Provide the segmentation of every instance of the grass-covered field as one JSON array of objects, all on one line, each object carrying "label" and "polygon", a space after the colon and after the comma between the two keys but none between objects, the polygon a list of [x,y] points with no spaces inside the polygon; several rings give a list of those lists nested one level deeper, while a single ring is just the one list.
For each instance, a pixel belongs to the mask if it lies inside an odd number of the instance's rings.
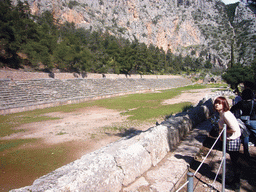
[{"label": "grass-covered field", "polygon": [[[165,117],[182,111],[190,107],[191,103],[188,102],[170,105],[162,105],[161,103],[165,100],[170,99],[182,93],[180,92],[196,89],[202,89],[210,87],[205,85],[192,85],[190,86],[171,89],[169,90],[159,91],[155,93],[148,93],[134,94],[110,98],[97,100],[88,101],[83,103],[66,105],[55,107],[24,112],[0,116],[0,137],[3,137],[19,131],[25,131],[23,130],[14,130],[13,128],[23,124],[48,120],[57,119],[45,115],[48,113],[53,112],[71,112],[79,109],[93,106],[97,106],[122,111],[122,115],[128,115],[128,121],[134,121],[142,123],[147,121],[154,121],[154,119],[161,117]],[[21,146],[29,146],[34,144],[32,143],[40,143],[40,140],[34,139],[16,139],[14,140],[0,140],[0,167],[3,168],[3,172],[0,172],[1,178],[5,177],[7,172],[13,171],[13,176],[8,173],[8,177],[15,179],[19,172],[29,173],[32,176],[40,176],[49,172],[67,163],[71,159],[67,156],[72,153],[72,149],[69,148],[67,144],[61,144],[44,147],[45,146],[40,147],[40,150],[28,147],[22,149]],[[7,182],[4,179],[3,182]],[[0,187],[2,183],[0,182]]]},{"label": "grass-covered field", "polygon": [[18,130],[13,130],[12,128],[23,124],[48,120],[52,120],[57,119],[45,115],[46,113],[55,112],[69,112],[74,111],[78,109],[93,106],[97,106],[124,111],[123,115],[130,115],[129,120],[138,120],[143,121],[151,119],[155,117],[163,116],[182,111],[185,106],[190,105],[189,103],[184,103],[172,105],[161,105],[162,100],[170,99],[178,95],[183,91],[194,89],[202,89],[207,87],[204,85],[193,85],[191,86],[181,87],[168,90],[161,91],[157,93],[148,93],[134,94],[117,97],[84,102],[84,103],[73,104],[54,107],[23,112],[5,115],[0,115],[0,137],[6,136],[16,132]]},{"label": "grass-covered field", "polygon": [[[155,118],[162,117],[181,112],[185,109],[189,108],[192,104],[187,102],[169,105],[162,105],[161,103],[165,100],[170,99],[182,93],[180,92],[196,89],[203,89],[208,87],[211,85],[194,85],[166,90],[155,93],[148,93],[134,94],[110,98],[90,101],[85,102],[76,104],[65,105],[61,106],[35,110],[5,115],[0,115],[0,137],[3,137],[9,135],[18,131],[25,131],[23,130],[17,130],[11,129],[23,124],[48,120],[53,120],[57,119],[44,115],[51,112],[69,112],[74,111],[78,109],[83,108],[94,106],[104,107],[109,109],[113,109],[123,111],[122,115],[129,115],[128,120],[135,120],[143,123],[143,121],[149,121]],[[6,142],[1,140],[0,152],[10,148],[15,147],[27,141],[23,140],[21,141],[11,141]],[[8,146],[4,147],[3,142]],[[214,85],[215,87],[222,85]],[[28,142],[32,142],[29,139]]]}]

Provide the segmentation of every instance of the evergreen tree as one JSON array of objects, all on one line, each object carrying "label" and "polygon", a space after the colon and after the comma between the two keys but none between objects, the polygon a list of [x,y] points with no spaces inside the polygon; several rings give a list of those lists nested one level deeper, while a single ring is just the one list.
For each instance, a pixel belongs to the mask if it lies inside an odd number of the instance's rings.
[{"label": "evergreen tree", "polygon": [[[17,52],[19,49],[19,43],[16,36],[15,24],[18,22],[14,22],[15,15],[14,13],[14,9],[12,5],[10,0],[2,0],[4,1],[0,1],[0,19],[1,17],[0,24],[0,48],[4,50],[5,51],[1,51],[0,60],[3,64],[4,65],[10,64],[9,65],[9,67],[18,68],[20,67],[20,63],[19,58],[17,54]],[[17,21],[19,18],[18,16]]]},{"label": "evergreen tree", "polygon": [[120,66],[120,72],[124,74],[130,74],[134,66],[136,59],[136,43],[132,42],[134,43],[132,43],[128,45],[124,46],[122,50],[118,62],[119,60]]},{"label": "evergreen tree", "polygon": [[230,85],[232,89],[236,89],[239,84],[245,81],[253,81],[253,73],[254,73],[251,67],[245,66],[240,65],[242,64],[237,64],[231,68],[228,69],[222,76],[223,79]]},{"label": "evergreen tree", "polygon": [[169,48],[166,54],[166,59],[167,71],[165,72],[170,73],[174,73],[173,62],[174,55],[172,53],[170,49]]}]

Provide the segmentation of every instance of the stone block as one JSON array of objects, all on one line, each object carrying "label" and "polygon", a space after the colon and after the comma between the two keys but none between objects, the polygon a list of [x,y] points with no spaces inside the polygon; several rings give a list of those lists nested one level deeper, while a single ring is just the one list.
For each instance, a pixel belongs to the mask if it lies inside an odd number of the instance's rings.
[{"label": "stone block", "polygon": [[20,189],[12,190],[14,192],[23,191],[46,191],[50,192],[79,191],[93,191],[97,192],[106,191],[116,192],[121,190],[122,184],[124,179],[124,175],[122,170],[116,163],[114,157],[109,154],[96,152],[83,156],[82,158],[62,167],[34,181],[32,186],[25,187]]},{"label": "stone block", "polygon": [[123,192],[132,192],[145,191],[149,191],[149,184],[145,178],[143,177],[141,177],[132,184],[130,184],[132,185],[128,187],[123,189]]},{"label": "stone block", "polygon": [[168,127],[168,138],[170,151],[174,151],[175,150],[177,146],[180,141],[179,133],[178,129],[175,129],[175,128],[171,126],[172,127]]},{"label": "stone block", "polygon": [[141,145],[137,143],[135,143],[127,148],[119,150],[118,154],[115,158],[117,165],[118,166],[123,170],[124,176],[123,185],[126,186],[133,182],[136,178],[140,176],[145,172],[152,166],[151,157],[146,149]]},{"label": "stone block", "polygon": [[170,151],[168,139],[168,130],[166,126],[160,125],[150,129],[146,132],[142,134],[142,137],[139,142],[149,153],[151,157],[151,159],[153,166],[157,166],[155,165],[160,162],[166,155],[168,151]]},{"label": "stone block", "polygon": [[141,142],[145,136],[146,133],[142,133],[135,135],[131,135],[125,138],[111,144],[99,150],[101,154],[102,153],[111,154],[109,155],[113,156],[116,162],[117,166],[121,168],[123,172],[124,176],[123,185],[126,186],[133,182],[136,178],[140,176],[152,166],[152,161],[151,156],[148,151],[144,148],[143,143],[144,142]]}]

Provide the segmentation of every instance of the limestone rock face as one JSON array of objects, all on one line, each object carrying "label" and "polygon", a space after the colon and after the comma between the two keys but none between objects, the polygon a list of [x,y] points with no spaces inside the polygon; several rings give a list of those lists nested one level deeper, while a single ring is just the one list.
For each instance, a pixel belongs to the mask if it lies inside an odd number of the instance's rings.
[{"label": "limestone rock face", "polygon": [[[66,21],[75,23],[77,27],[83,27],[84,29],[109,31],[111,34],[120,36],[132,40],[137,39],[142,43],[148,45],[153,44],[166,51],[169,49],[175,54],[181,54],[184,56],[200,57],[211,61],[215,67],[226,67],[230,60],[231,46],[233,35],[233,28],[229,22],[225,9],[225,4],[220,0],[140,0],[28,0],[31,10],[33,14],[40,14],[49,9],[62,24]],[[245,6],[239,5],[236,12],[236,26],[243,31],[243,26],[237,26],[248,18],[252,19],[253,13]],[[244,59],[255,50],[251,49],[242,55],[236,54],[239,60],[244,62],[251,60],[253,56],[249,57],[251,59]],[[254,28],[250,33],[255,33],[255,22],[253,22]],[[239,43],[239,48],[243,45]]]},{"label": "limestone rock face", "polygon": [[256,58],[255,51],[256,53],[256,40],[255,42],[256,36],[256,5],[255,7],[251,6],[246,6],[246,4],[240,3],[236,9],[236,11],[233,24],[236,30],[235,32],[236,40],[235,49],[236,49],[235,53],[237,54],[235,58],[237,62],[242,63],[246,65],[250,65],[251,61],[255,58]]}]

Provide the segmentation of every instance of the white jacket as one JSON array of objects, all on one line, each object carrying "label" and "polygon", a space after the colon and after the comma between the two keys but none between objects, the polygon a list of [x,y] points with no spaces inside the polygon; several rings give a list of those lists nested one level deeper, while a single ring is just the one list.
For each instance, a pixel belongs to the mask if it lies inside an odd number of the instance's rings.
[{"label": "white jacket", "polygon": [[[229,111],[225,111],[227,112],[220,113],[220,118],[218,123],[219,125],[220,130],[221,132],[224,126],[225,123],[227,126],[227,138],[228,140],[232,139],[236,139],[240,137],[241,135],[241,131],[238,123],[236,118],[233,114],[233,113]],[[230,129],[234,132],[231,133],[228,133],[228,129]]]}]

